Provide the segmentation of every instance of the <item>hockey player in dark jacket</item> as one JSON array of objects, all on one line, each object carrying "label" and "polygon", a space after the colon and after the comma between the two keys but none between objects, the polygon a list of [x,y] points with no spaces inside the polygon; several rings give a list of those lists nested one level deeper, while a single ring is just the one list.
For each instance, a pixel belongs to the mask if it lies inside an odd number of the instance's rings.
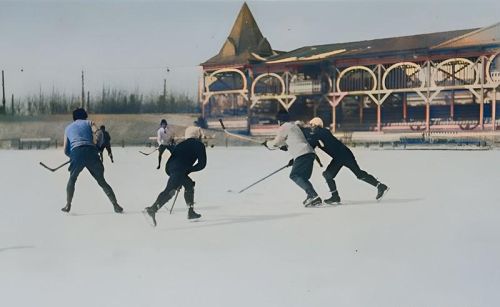
[{"label": "hockey player in dark jacket", "polygon": [[340,203],[341,200],[337,188],[336,184],[334,179],[342,167],[347,167],[355,174],[358,179],[364,181],[377,188],[377,192],[376,199],[379,201],[388,190],[387,186],[365,171],[360,168],[351,150],[340,141],[327,129],[323,127],[323,121],[318,116],[309,121],[312,128],[309,133],[305,130],[306,137],[313,148],[318,147],[333,158],[323,174],[332,195],[330,199],[325,199],[324,202],[328,204]]},{"label": "hockey player in dark jacket", "polygon": [[166,188],[160,193],[152,206],[145,208],[145,211],[152,220],[155,227],[156,225],[156,219],[155,215],[158,210],[173,197],[178,189],[184,186],[184,198],[188,207],[188,219],[196,219],[202,216],[193,210],[194,202],[194,190],[195,182],[189,176],[190,173],[200,171],[204,169],[206,165],[206,154],[205,147],[200,140],[202,136],[202,130],[198,127],[188,127],[185,132],[185,140],[177,145],[175,147],[166,165],[166,171],[169,176]]},{"label": "hockey player in dark jacket", "polygon": [[114,162],[110,143],[111,139],[110,135],[106,130],[104,125],[101,125],[99,130],[97,130],[96,135],[96,146],[97,146],[101,162],[103,162],[103,153],[104,149],[106,149],[112,163]]}]

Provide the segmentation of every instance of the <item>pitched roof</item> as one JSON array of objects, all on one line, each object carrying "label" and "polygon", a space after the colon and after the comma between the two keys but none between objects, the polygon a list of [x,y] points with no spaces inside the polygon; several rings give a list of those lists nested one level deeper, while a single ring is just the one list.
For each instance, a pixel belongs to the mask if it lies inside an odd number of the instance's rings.
[{"label": "pitched roof", "polygon": [[395,53],[409,51],[418,51],[427,50],[442,43],[478,30],[480,29],[466,29],[460,30],[407,36],[377,39],[362,41],[311,46],[304,47],[285,53],[274,56],[268,58],[268,63],[275,63],[297,61],[307,61],[333,57],[338,58],[358,57],[368,55],[386,53]]},{"label": "pitched roof", "polygon": [[262,57],[268,57],[275,54],[266,38],[262,34],[247,4],[244,3],[238,15],[229,35],[218,54],[200,65],[219,65],[246,64],[255,61],[263,61]]},{"label": "pitched roof", "polygon": [[436,46],[432,47],[432,49],[458,48],[471,47],[469,46],[500,44],[500,22],[493,25],[475,30],[447,41],[441,43]]}]

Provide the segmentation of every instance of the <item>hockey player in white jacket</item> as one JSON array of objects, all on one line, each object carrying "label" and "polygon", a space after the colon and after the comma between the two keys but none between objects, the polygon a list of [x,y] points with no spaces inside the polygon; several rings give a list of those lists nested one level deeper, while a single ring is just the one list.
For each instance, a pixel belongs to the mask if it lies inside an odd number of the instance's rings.
[{"label": "hockey player in white jacket", "polygon": [[175,144],[173,131],[170,127],[169,129],[166,119],[162,119],[160,125],[160,127],[157,132],[157,142],[159,146],[158,149],[159,154],[158,157],[158,164],[157,169],[160,169],[161,162],[162,158],[162,156],[165,150],[168,149],[171,154],[175,146]]},{"label": "hockey player in white jacket", "polygon": [[322,200],[318,195],[313,186],[309,180],[312,174],[313,166],[315,159],[315,154],[314,149],[310,146],[301,130],[297,124],[290,122],[285,122],[279,129],[277,134],[274,139],[266,142],[265,145],[269,147],[274,147],[282,149],[286,148],[293,158],[293,166],[289,177],[300,187],[306,192],[307,196],[306,200],[302,203],[307,207],[313,207],[322,204]]}]

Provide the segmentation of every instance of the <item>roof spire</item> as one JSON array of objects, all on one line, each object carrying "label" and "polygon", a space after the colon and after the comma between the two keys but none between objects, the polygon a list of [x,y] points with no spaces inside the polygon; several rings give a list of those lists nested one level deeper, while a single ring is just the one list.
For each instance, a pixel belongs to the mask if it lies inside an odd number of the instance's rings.
[{"label": "roof spire", "polygon": [[250,61],[255,61],[260,60],[251,53],[253,53],[261,57],[266,57],[272,55],[273,51],[268,41],[262,34],[246,2],[244,2],[239,12],[228,37],[222,47],[218,55],[212,58],[205,63],[210,64],[210,62],[221,63],[228,63],[233,62],[239,64],[244,64]]}]

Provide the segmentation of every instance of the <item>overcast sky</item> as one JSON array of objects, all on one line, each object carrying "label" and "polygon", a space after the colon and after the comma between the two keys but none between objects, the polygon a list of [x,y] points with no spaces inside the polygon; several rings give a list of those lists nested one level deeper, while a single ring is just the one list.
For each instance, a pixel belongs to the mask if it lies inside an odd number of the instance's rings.
[{"label": "overcast sky", "polygon": [[[200,74],[198,64],[218,53],[232,26],[243,1],[199,1],[195,2],[167,1],[119,1],[115,0],[93,1],[0,1],[0,69],[5,70],[7,96],[13,93],[18,97],[43,91],[48,93],[54,88],[61,92],[79,94],[81,69],[85,71],[87,89],[96,94],[100,93],[103,85],[132,91],[136,89],[145,92],[161,92],[163,87],[163,78],[167,79],[169,90],[195,95],[197,90],[197,79]],[[500,1],[402,1],[396,2],[372,0],[343,2],[335,1],[310,2],[302,1],[247,1],[263,34],[276,50],[290,50],[306,45],[342,42],[488,26],[500,21]]]}]

